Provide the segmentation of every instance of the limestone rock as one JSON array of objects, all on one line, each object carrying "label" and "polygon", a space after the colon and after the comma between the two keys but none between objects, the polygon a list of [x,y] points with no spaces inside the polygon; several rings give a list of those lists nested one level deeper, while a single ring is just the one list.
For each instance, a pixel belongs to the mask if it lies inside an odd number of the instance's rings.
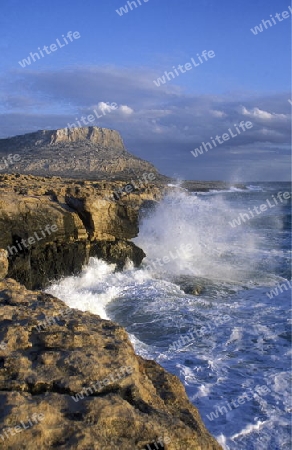
[{"label": "limestone rock", "polygon": [[[54,178],[44,178],[25,175],[0,175],[0,247],[9,251],[9,261],[8,276],[17,280],[29,288],[42,288],[51,280],[79,273],[88,260],[90,256],[96,256],[116,265],[121,270],[129,259],[138,267],[145,255],[130,239],[136,237],[139,231],[138,224],[140,206],[146,201],[158,200],[163,194],[163,188],[153,184],[123,197],[118,201],[112,200],[112,193],[125,183],[101,181],[96,182]],[[49,231],[53,225],[55,231]]]},{"label": "limestone rock", "polygon": [[8,254],[7,250],[3,249],[0,249],[0,280],[6,277],[8,270],[9,263],[8,262]]},{"label": "limestone rock", "polygon": [[203,292],[205,288],[205,284],[208,280],[199,277],[195,277],[187,275],[182,275],[184,276],[175,277],[173,280],[174,283],[178,284],[183,291],[187,294],[195,295],[199,295]]},{"label": "limestone rock", "polygon": [[36,132],[0,140],[0,156],[18,155],[16,162],[6,164],[5,171],[9,173],[18,173],[45,176],[58,176],[83,179],[120,179],[128,181],[141,177],[145,173],[154,173],[157,180],[166,180],[167,177],[160,175],[153,165],[131,154],[125,149],[123,141],[119,133],[113,130],[97,127],[83,127],[79,128],[52,130],[41,130]]},{"label": "limestone rock", "polygon": [[[223,450],[210,435],[201,420],[197,410],[188,400],[184,389],[178,378],[166,372],[156,363],[137,357],[124,329],[91,313],[68,309],[63,302],[46,293],[28,291],[14,280],[6,279],[0,283],[0,340],[3,344],[0,348],[0,445],[3,450],[25,449],[30,450],[64,449],[73,450],[133,449],[141,450],[151,443],[164,439],[166,450]],[[16,432],[15,427],[22,425],[20,431]],[[83,391],[83,397],[75,397]],[[37,420],[39,413],[43,420]],[[7,430],[13,430],[14,436]]]},{"label": "limestone rock", "polygon": [[122,269],[127,259],[133,262],[135,267],[139,267],[139,266],[146,255],[144,251],[131,242],[119,241],[115,242],[114,244],[111,242],[102,241],[91,245],[91,255],[95,256],[107,261],[107,262],[116,264],[118,269]]}]

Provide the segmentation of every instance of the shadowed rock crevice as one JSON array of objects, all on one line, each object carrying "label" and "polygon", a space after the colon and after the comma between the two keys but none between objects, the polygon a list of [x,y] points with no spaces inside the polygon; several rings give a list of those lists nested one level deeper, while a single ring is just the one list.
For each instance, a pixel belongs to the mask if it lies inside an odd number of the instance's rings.
[{"label": "shadowed rock crevice", "polygon": [[80,218],[85,228],[87,231],[89,239],[93,234],[94,230],[94,222],[92,218],[92,216],[89,211],[85,211],[84,208],[84,200],[66,196],[65,199],[66,202],[71,209],[71,210],[76,212]]}]

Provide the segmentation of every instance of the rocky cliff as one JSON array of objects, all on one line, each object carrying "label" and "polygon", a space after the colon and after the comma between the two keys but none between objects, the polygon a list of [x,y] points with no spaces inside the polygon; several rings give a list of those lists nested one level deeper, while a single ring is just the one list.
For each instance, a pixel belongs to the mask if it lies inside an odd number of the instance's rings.
[{"label": "rocky cliff", "polygon": [[0,283],[0,312],[1,316],[0,347],[0,448],[14,450],[45,450],[50,449],[81,450],[137,450],[148,449],[183,450],[223,450],[206,430],[195,407],[188,401],[185,391],[178,378],[165,372],[159,365],[136,356],[125,330],[111,322],[103,320],[93,314],[67,308],[64,303],[48,294],[28,291],[13,280],[7,279]]},{"label": "rocky cliff", "polygon": [[[162,196],[163,188],[151,183],[146,184],[116,200],[113,195],[116,190],[124,186],[124,182],[89,182],[52,178],[44,178],[20,175],[0,175],[0,249],[7,250],[9,259],[8,276],[33,289],[43,287],[51,280],[79,272],[90,256],[100,257],[122,268],[129,258],[138,266],[146,254],[129,240],[138,235],[138,217],[140,207],[144,201],[156,201]],[[8,266],[3,250],[0,256],[0,267]]]},{"label": "rocky cliff", "polygon": [[[88,155],[98,147],[98,152],[113,151],[112,161],[107,157],[102,170],[103,178],[99,178],[93,169],[95,181],[16,174],[0,174],[0,448],[7,450],[45,450],[49,449],[80,450],[143,450],[217,450],[221,449],[205,428],[196,409],[188,400],[182,385],[176,377],[166,372],[156,363],[137,357],[124,329],[93,314],[70,309],[61,301],[36,289],[44,287],[50,280],[79,272],[90,256],[97,256],[122,268],[129,258],[139,266],[145,253],[130,241],[138,232],[138,216],[142,205],[156,203],[164,193],[166,188],[156,170],[146,163],[126,154],[120,136],[110,130],[82,129],[73,133],[41,132],[2,141],[2,149],[21,154],[20,171],[36,172],[56,168],[65,174],[71,168],[73,153]],[[132,179],[136,180],[140,169],[155,174],[155,182],[135,183],[128,191]],[[116,177],[123,181],[110,181],[111,170]],[[60,169],[55,151],[64,151],[60,156]],[[63,155],[68,155],[68,166]],[[36,149],[41,149],[41,154],[37,155]]]},{"label": "rocky cliff", "polygon": [[162,180],[167,178],[159,174],[156,168],[151,164],[130,154],[125,148],[121,136],[117,131],[96,127],[79,128],[52,130],[45,130],[5,139],[0,139],[0,172],[30,174],[42,176],[58,176],[85,179],[117,179],[128,180],[132,178],[139,178],[144,173],[154,173],[156,180]]}]

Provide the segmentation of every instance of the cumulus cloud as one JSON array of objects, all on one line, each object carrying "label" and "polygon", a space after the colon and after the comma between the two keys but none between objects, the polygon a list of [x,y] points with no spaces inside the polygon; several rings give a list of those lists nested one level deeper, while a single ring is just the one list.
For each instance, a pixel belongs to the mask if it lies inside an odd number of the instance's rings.
[{"label": "cumulus cloud", "polygon": [[270,113],[266,111],[262,110],[257,107],[253,108],[254,109],[249,110],[243,106],[241,110],[243,115],[245,115],[256,118],[265,120],[265,119],[269,120],[276,119],[282,119],[286,120],[290,117],[288,115],[282,114]]},{"label": "cumulus cloud", "polygon": [[128,106],[126,105],[121,105],[118,107],[118,111],[125,115],[129,115],[133,114],[134,110]]},{"label": "cumulus cloud", "polygon": [[95,108],[93,108],[100,112],[106,114],[104,113],[108,113],[112,112],[112,108],[110,104],[108,103],[103,102],[99,102]]},{"label": "cumulus cloud", "polygon": [[134,110],[130,107],[126,105],[118,105],[114,102],[111,103],[107,102],[99,102],[96,106],[92,106],[92,109],[96,109],[97,111],[102,113],[104,114],[108,113],[112,113],[114,110],[122,115],[129,115],[133,114]]}]

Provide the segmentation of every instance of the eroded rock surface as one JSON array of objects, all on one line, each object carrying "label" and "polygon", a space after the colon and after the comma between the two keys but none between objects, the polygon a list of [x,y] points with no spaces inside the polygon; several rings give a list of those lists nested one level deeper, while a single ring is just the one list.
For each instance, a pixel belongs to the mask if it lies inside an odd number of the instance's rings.
[{"label": "eroded rock surface", "polygon": [[[28,291],[14,280],[6,279],[0,283],[0,394],[0,447],[9,450],[15,449],[40,450],[51,449],[102,450],[107,449],[114,450],[145,449],[147,444],[163,440],[165,450],[217,450],[222,449],[206,430],[195,407],[190,403],[178,378],[165,372],[159,365],[136,356],[124,329],[91,313],[67,309],[64,303],[50,295],[35,291]],[[82,390],[84,398],[76,397]],[[36,420],[41,413],[42,420]]]},{"label": "eroded rock surface", "polygon": [[[5,166],[5,172],[39,175],[44,176],[58,176],[85,179],[105,179],[109,177],[113,179],[123,179],[127,181],[133,178],[137,178],[144,173],[154,172],[156,178],[161,180],[168,178],[161,175],[153,165],[131,154],[125,149],[123,141],[119,133],[114,130],[97,127],[82,127],[80,128],[49,130],[43,130],[0,140],[0,156],[5,157],[12,156]],[[14,155],[18,155],[14,161]]]},{"label": "eroded rock surface", "polygon": [[3,249],[0,249],[0,280],[4,278],[5,278],[8,273],[9,262],[8,261],[8,254],[7,250]]},{"label": "eroded rock surface", "polygon": [[[124,186],[125,182],[91,181],[81,181],[61,179],[56,177],[48,178],[20,175],[0,175],[0,248],[8,250],[9,263],[8,276],[19,281],[27,287],[32,289],[44,287],[51,280],[80,272],[83,265],[87,263],[90,256],[97,256],[111,263],[116,263],[120,270],[130,258],[137,267],[145,256],[143,251],[129,240],[138,235],[138,219],[140,206],[146,201],[156,201],[162,197],[163,188],[157,184],[149,183],[129,194],[121,196],[119,200],[113,199],[113,192]],[[0,256],[0,271],[7,272],[5,258]]]}]

